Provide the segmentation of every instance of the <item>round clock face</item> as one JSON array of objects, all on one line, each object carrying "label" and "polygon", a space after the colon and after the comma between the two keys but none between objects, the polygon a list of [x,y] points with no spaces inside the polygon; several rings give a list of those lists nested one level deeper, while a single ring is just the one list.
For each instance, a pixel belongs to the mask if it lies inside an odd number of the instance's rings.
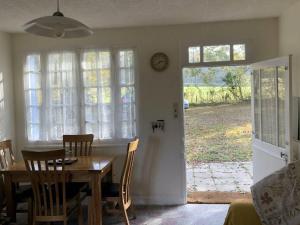
[{"label": "round clock face", "polygon": [[159,53],[155,53],[151,58],[151,67],[156,71],[163,71],[167,68],[169,64],[169,60],[168,56],[164,53],[158,52]]}]

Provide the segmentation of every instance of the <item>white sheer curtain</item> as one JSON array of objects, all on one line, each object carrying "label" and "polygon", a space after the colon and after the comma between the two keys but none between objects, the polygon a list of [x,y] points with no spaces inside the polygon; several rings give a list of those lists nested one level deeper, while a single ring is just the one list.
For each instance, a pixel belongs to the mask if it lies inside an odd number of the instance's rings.
[{"label": "white sheer curtain", "polygon": [[63,134],[93,133],[96,139],[111,141],[115,141],[132,138],[136,135],[136,103],[134,50],[101,50],[93,49],[80,52],[66,51],[54,52],[43,54],[31,54],[26,57],[24,69],[24,88],[26,112],[27,132],[28,142],[37,141],[45,142],[60,141]]},{"label": "white sheer curtain", "polygon": [[119,99],[119,104],[117,104],[118,112],[118,118],[119,124],[118,124],[121,128],[117,134],[121,138],[125,139],[134,137],[136,134],[136,109],[135,86],[135,79],[134,50],[122,50],[118,52],[118,67],[117,71],[118,83]]},{"label": "white sheer curtain", "polygon": [[5,131],[6,124],[5,117],[5,113],[4,92],[4,87],[3,74],[4,73],[0,72],[0,140],[4,140],[6,138],[7,134]]},{"label": "white sheer curtain", "polygon": [[64,133],[65,134],[78,134],[80,130],[79,127],[79,105],[77,77],[78,77],[76,58],[75,52],[58,52],[48,54],[47,59],[47,70],[46,93],[47,103],[45,109],[45,115],[47,115],[47,123],[44,127],[44,133],[42,136],[46,137],[46,140],[61,140]]},{"label": "white sheer curtain", "polygon": [[84,90],[84,109],[85,127],[86,133],[93,133],[96,139],[112,139],[114,135],[114,109],[112,91],[112,85],[113,81],[112,76],[111,59],[111,55],[110,51],[87,50],[82,55],[82,61],[81,65]]}]

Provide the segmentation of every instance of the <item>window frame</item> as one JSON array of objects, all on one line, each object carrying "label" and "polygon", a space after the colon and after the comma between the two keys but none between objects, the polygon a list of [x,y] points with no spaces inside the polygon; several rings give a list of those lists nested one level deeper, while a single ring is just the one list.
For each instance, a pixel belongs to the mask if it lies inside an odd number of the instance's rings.
[{"label": "window frame", "polygon": [[[202,67],[227,66],[229,65],[232,66],[244,65],[251,64],[251,58],[250,45],[249,41],[241,40],[242,41],[224,42],[204,42],[200,44],[200,43],[191,42],[191,43],[186,44],[185,43],[183,48],[185,51],[183,55],[184,58],[182,68]],[[217,61],[205,62],[204,59],[204,47],[209,46],[221,46],[224,45],[229,45],[230,47],[230,60],[226,61]],[[190,63],[189,56],[189,48],[192,47],[200,47],[200,62],[196,63]],[[245,60],[234,60],[234,45],[245,45]]]},{"label": "window frame", "polygon": [[[49,49],[26,51],[22,52],[22,79],[23,107],[24,129],[24,139],[25,147],[30,148],[43,147],[47,148],[51,148],[61,146],[61,141],[59,140],[46,141],[44,140],[31,141],[28,139],[27,120],[27,116],[26,101],[24,92],[25,88],[24,79],[24,65],[26,65],[26,56],[36,54],[40,55],[41,65],[41,75],[45,74],[47,66],[46,59],[48,54],[55,52],[61,52],[65,51],[74,53],[77,61],[77,68],[79,76],[77,76],[78,82],[78,88],[77,92],[79,97],[78,99],[79,105],[78,109],[79,113],[79,129],[80,133],[84,133],[85,127],[85,115],[83,103],[84,103],[84,89],[81,62],[81,57],[83,52],[88,50],[99,51],[110,51],[111,57],[111,63],[115,65],[111,67],[112,76],[116,77],[115,72],[116,74],[116,60],[115,55],[116,57],[117,52],[124,50],[129,50],[133,51],[134,63],[134,78],[135,100],[135,111],[136,115],[135,122],[135,127],[136,135],[138,135],[140,130],[139,125],[139,99],[138,58],[138,51],[136,47],[128,46],[118,46],[105,47],[93,46],[89,47],[69,48],[62,48]],[[128,142],[134,138],[118,138],[114,137],[116,138],[100,140],[102,139],[95,139],[93,145],[96,147],[126,146]],[[46,88],[46,82],[42,81],[47,79],[41,79],[41,90]],[[117,83],[112,85],[112,99],[116,95],[114,89]],[[44,111],[45,104],[42,104],[41,111]],[[42,94],[43,101],[45,98],[45,90]],[[40,117],[41,123],[44,121],[43,117]],[[116,118],[116,114],[114,111],[114,115]],[[115,102],[115,99],[111,100]],[[115,106],[115,103],[112,104]]]}]

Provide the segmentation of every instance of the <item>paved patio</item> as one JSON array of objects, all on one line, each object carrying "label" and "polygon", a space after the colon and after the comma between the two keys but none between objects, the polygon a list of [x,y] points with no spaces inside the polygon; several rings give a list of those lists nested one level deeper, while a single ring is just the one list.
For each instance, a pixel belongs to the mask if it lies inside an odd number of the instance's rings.
[{"label": "paved patio", "polygon": [[250,188],[252,184],[253,176],[253,167],[252,162],[225,162],[221,163],[203,163],[196,165],[190,166],[192,165],[187,165],[187,188],[188,192],[204,192],[209,191],[232,192],[239,192],[243,193],[246,192],[250,192]]}]

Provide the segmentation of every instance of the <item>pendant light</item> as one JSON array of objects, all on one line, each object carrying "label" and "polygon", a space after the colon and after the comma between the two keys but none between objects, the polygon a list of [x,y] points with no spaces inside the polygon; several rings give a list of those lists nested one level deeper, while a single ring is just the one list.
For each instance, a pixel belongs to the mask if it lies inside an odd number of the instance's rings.
[{"label": "pendant light", "polygon": [[47,37],[56,38],[76,38],[89,36],[93,34],[93,31],[89,27],[78,21],[74,19],[66,17],[60,11],[60,4],[59,0],[57,0],[57,11],[51,16],[47,16],[38,18],[28,22],[24,26],[24,30],[29,33],[36,35]]}]

